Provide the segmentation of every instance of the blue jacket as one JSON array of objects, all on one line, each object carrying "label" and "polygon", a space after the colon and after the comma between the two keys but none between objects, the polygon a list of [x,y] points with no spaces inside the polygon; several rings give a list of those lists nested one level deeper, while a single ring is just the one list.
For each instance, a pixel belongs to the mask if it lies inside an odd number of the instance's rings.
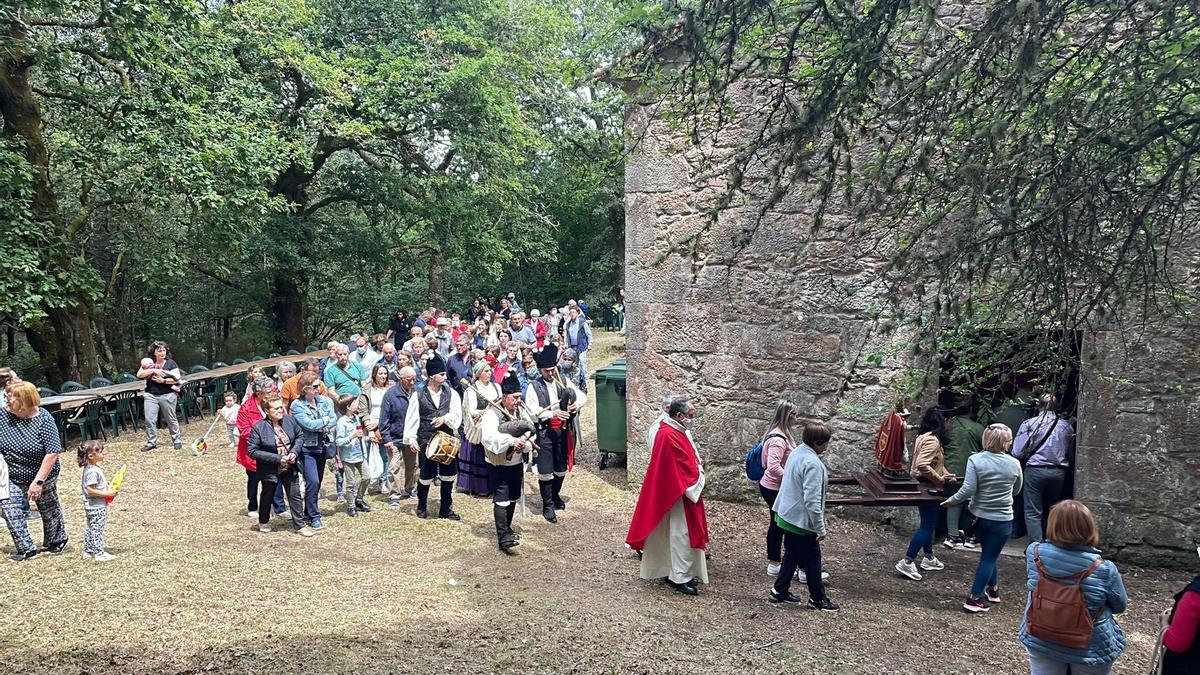
[{"label": "blue jacket", "polygon": [[585,315],[581,314],[577,320],[576,324],[578,329],[573,342],[570,330],[573,325],[571,321],[564,322],[563,334],[568,347],[575,349],[580,354],[585,353],[589,350],[592,337],[590,328],[587,324],[587,319]]},{"label": "blue jacket", "polygon": [[330,398],[318,395],[316,399],[317,403],[316,408],[305,399],[298,399],[292,402],[291,413],[304,432],[300,440],[304,452],[314,453],[320,451],[328,458],[332,458],[335,451],[334,445],[330,441],[330,434],[335,430],[337,418]]},{"label": "blue jacket", "polygon": [[791,452],[785,465],[780,488],[772,509],[786,522],[794,526],[822,536],[827,534],[824,515],[828,479],[826,468],[814,450],[805,444],[801,444]]},{"label": "blue jacket", "polygon": [[409,401],[409,395],[400,384],[395,384],[385,393],[381,408],[379,422],[379,431],[384,444],[391,443],[400,445],[403,437],[405,420]]},{"label": "blue jacket", "polygon": [[[1074,649],[1047,642],[1028,634],[1023,617],[1018,637],[1030,650],[1061,662],[1094,665],[1113,662],[1126,649],[1126,636],[1112,615],[1125,612],[1128,600],[1120,573],[1111,561],[1105,561],[1089,576],[1081,582],[1090,613],[1094,614],[1102,606],[1106,607],[1095,621],[1091,640],[1087,649]],[[1039,549],[1039,556],[1048,573],[1054,576],[1066,576],[1085,571],[1101,554],[1093,548],[1073,549],[1061,548],[1049,542],[1041,542]],[[1034,543],[1026,549],[1026,565],[1028,573],[1026,615],[1039,577],[1034,559]]]}]

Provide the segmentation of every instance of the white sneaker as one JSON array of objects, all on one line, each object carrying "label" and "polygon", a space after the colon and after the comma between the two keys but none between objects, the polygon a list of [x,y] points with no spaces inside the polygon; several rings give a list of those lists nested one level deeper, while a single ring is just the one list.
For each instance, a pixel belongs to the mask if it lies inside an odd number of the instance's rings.
[{"label": "white sneaker", "polygon": [[94,555],[86,552],[82,552],[82,558],[86,560],[90,560],[94,559]]},{"label": "white sneaker", "polygon": [[93,559],[94,561],[99,563],[108,562],[116,559],[116,556],[106,551],[102,551],[94,556]]},{"label": "white sneaker", "polygon": [[258,514],[257,510],[251,509],[247,509],[247,515],[248,517],[257,518]]},{"label": "white sneaker", "polygon": [[[803,570],[797,569],[795,577],[801,583],[807,583],[807,575]],[[828,571],[822,570],[821,575],[821,580],[824,581],[828,579],[830,575]]]},{"label": "white sneaker", "polygon": [[273,528],[268,524],[260,524],[258,527],[258,531],[261,533],[269,533],[273,531]]},{"label": "white sneaker", "polygon": [[315,531],[309,526],[305,525],[297,530],[297,534],[304,537],[311,537],[315,535]]},{"label": "white sneaker", "polygon": [[896,571],[910,579],[918,581],[922,579],[922,575],[917,571],[916,564],[912,562],[907,562],[902,558],[895,566]]},{"label": "white sneaker", "polygon": [[770,576],[776,576],[779,574],[781,567],[781,563],[768,562],[767,567],[767,574]]},{"label": "white sneaker", "polygon": [[945,570],[945,565],[934,556],[927,558],[923,557],[920,563],[920,568],[924,570],[934,571]]}]

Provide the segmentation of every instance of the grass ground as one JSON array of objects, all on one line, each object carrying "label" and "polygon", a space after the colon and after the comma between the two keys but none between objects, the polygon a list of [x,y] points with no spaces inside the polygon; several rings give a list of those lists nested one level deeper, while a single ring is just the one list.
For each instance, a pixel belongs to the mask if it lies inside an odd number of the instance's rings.
[{"label": "grass ground", "polygon": [[[258,534],[244,511],[244,474],[219,442],[201,459],[164,449],[142,456],[135,434],[125,433],[111,447],[109,472],[126,462],[128,486],[109,514],[108,541],[119,560],[99,565],[80,558],[83,517],[77,490],[79,468],[65,465],[60,489],[73,539],[67,553],[0,567],[0,672],[449,672],[726,673],[759,672],[841,673],[944,672],[1021,673],[1029,671],[1016,635],[1021,615],[1020,561],[1002,561],[1005,603],[981,617],[964,615],[958,608],[975,563],[968,553],[946,552],[947,570],[916,583],[899,579],[891,569],[906,540],[881,528],[834,518],[825,550],[831,596],[844,607],[838,616],[767,604],[762,548],[765,510],[761,505],[709,504],[712,583],[691,599],[637,577],[637,559],[622,546],[636,494],[627,487],[623,467],[599,471],[595,456],[586,452],[564,488],[570,505],[554,526],[537,517],[520,519],[523,541],[513,558],[497,553],[488,500],[457,496],[462,523],[416,519],[412,504],[349,518],[340,512],[327,518],[327,530],[308,540],[286,531]],[[1125,569],[1131,609],[1120,620],[1129,635],[1130,649],[1117,663],[1117,672],[1143,672],[1148,666],[1158,611],[1185,580],[1183,575]],[[620,338],[602,333],[593,369],[620,354]],[[185,430],[189,440],[206,426],[196,421]],[[591,434],[594,414],[585,412],[585,434]]]}]

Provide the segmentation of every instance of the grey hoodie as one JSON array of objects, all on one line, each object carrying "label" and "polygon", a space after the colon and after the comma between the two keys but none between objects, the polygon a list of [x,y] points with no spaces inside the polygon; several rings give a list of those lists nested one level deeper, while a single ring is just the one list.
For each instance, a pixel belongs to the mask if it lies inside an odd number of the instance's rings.
[{"label": "grey hoodie", "polygon": [[812,448],[802,443],[791,452],[784,467],[781,486],[772,510],[785,521],[796,527],[813,532],[819,536],[826,536],[824,511],[827,488],[827,470],[817,454]]}]

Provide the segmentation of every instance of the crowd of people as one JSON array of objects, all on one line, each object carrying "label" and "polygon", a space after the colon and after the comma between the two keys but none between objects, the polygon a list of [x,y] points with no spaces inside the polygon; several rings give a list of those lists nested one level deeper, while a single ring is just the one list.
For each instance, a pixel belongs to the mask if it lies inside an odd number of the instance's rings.
[{"label": "crowd of people", "polygon": [[[933,552],[935,528],[942,510],[957,510],[945,547],[976,551],[980,555],[963,610],[981,615],[1002,602],[998,558],[1013,532],[1015,500],[1022,494],[1027,532],[1025,610],[1019,634],[1034,675],[1108,674],[1128,643],[1115,615],[1125,612],[1128,601],[1120,571],[1097,549],[1100,539],[1096,521],[1085,503],[1060,497],[1072,433],[1070,423],[1058,414],[1056,397],[1048,394],[1038,398],[1036,415],[1019,423],[1015,432],[1008,424],[953,423],[955,418],[975,415],[969,405],[955,408],[949,421],[936,405],[925,409],[910,453],[902,436],[908,425],[899,411],[885,418],[878,441],[881,472],[893,472],[897,453],[910,456],[906,478],[920,485],[919,524],[895,570],[904,577],[916,581],[947,566]],[[748,475],[756,481],[770,512],[766,532],[767,576],[775,578],[766,598],[772,603],[797,604],[805,601],[790,591],[794,579],[808,586],[808,608],[832,613],[841,609],[826,593],[821,544],[829,534],[825,518],[829,477],[822,459],[834,432],[817,420],[803,423],[793,403],[780,401],[760,444],[748,453]],[[625,543],[640,554],[642,579],[665,579],[668,585],[686,596],[699,595],[699,584],[708,583],[706,556],[709,534],[703,500],[705,473],[691,428],[696,408],[685,396],[666,396],[662,415],[648,429],[650,460]],[[1163,613],[1160,661],[1163,673],[1200,673],[1200,640],[1195,639],[1200,616],[1200,575],[1175,597],[1174,607]],[[963,467],[958,474],[949,470],[947,446],[967,440],[967,452],[953,460]]]},{"label": "crowd of people", "polygon": [[[572,302],[560,321],[548,321],[535,309],[527,316],[510,296],[495,313],[476,302],[465,320],[440,310],[425,310],[411,324],[397,311],[386,334],[355,335],[298,364],[282,360],[271,377],[252,365],[245,392],[226,391],[219,414],[246,478],[246,511],[262,533],[273,532],[273,514],[307,538],[326,528],[318,501],[328,471],[335,475],[337,504],[351,518],[374,510],[369,496],[377,492],[391,508],[415,497],[417,518],[431,518],[432,487],[438,485],[436,518],[461,520],[453,508],[455,491],[491,497],[498,550],[510,554],[520,541],[511,524],[517,507],[525,504],[525,474],[535,474],[543,519],[553,524],[567,503],[562,491],[579,441],[579,412],[587,397],[586,358],[592,338],[583,309]],[[1097,548],[1100,530],[1086,504],[1060,497],[1074,430],[1058,412],[1053,394],[1037,400],[1037,414],[1017,424],[980,424],[973,409],[962,405],[946,414],[934,405],[923,411],[910,452],[903,432],[909,429],[901,406],[884,421],[877,444],[880,472],[895,476],[897,452],[908,456],[907,477],[920,485],[919,524],[894,570],[914,582],[947,566],[934,555],[935,529],[944,509],[949,525],[944,547],[979,552],[979,560],[962,608],[977,615],[1002,602],[998,559],[1019,518],[1027,532],[1025,610],[1019,634],[1034,674],[1108,673],[1128,643],[1116,618],[1129,604],[1121,573]],[[803,604],[791,590],[794,580],[808,587],[807,607],[829,613],[841,610],[826,591],[821,545],[829,534],[825,515],[829,480],[823,458],[834,430],[819,421],[803,422],[795,405],[780,400],[759,448],[759,490],[770,512],[765,537],[770,603]],[[709,533],[703,498],[706,477],[694,433],[695,404],[684,396],[666,396],[660,417],[646,430],[650,460],[625,543],[640,554],[640,575],[693,597],[706,582]],[[70,539],[57,492],[61,438],[35,387],[7,369],[0,369],[0,506],[15,546],[14,561],[26,561],[39,553],[26,524],[33,503],[41,516],[44,552],[60,555]],[[1200,575],[1178,594],[1161,622],[1161,673],[1200,673]],[[78,447],[85,526],[83,556],[101,563],[115,558],[103,545],[108,504],[118,494],[101,467],[106,455],[103,442],[90,440]],[[165,343],[153,343],[138,374],[157,386],[147,401],[147,453],[155,448],[151,407],[165,415],[176,448],[182,444],[169,402],[183,379]],[[394,336],[411,336],[397,347]]]}]

